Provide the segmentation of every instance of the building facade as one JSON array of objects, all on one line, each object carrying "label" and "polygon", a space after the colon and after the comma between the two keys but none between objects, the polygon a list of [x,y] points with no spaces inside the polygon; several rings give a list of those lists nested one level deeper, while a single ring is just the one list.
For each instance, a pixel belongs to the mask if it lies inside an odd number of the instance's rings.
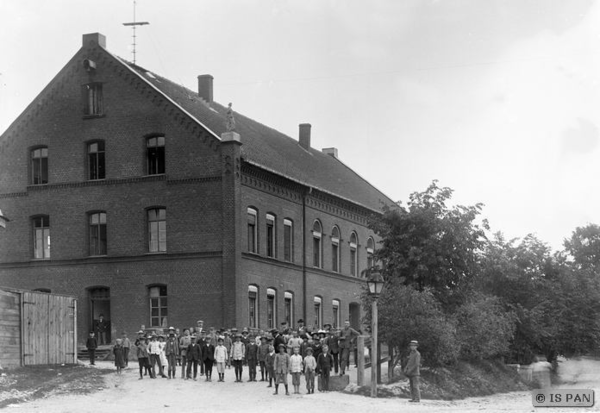
[{"label": "building facade", "polygon": [[78,298],[78,329],[81,342],[101,315],[110,322],[109,337],[144,327],[192,326],[200,318],[207,326],[269,329],[303,317],[308,325],[321,326],[325,323],[338,325],[348,318],[357,327],[360,322],[361,273],[371,264],[376,238],[367,225],[368,217],[393,202],[341,162],[334,148],[318,151],[310,146],[310,124],[301,124],[297,141],[213,101],[213,76],[198,76],[198,91],[191,91],[108,52],[104,36],[96,33],[84,35],[82,47],[0,138],[0,208],[10,221],[0,234],[0,286],[71,295]]}]

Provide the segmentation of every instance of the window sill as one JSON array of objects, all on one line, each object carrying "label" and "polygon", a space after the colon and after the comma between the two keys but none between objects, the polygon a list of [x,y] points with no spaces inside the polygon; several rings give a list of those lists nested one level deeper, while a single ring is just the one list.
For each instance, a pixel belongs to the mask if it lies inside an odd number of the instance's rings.
[{"label": "window sill", "polygon": [[156,252],[148,252],[144,254],[146,255],[163,255],[167,254],[167,251],[158,251]]},{"label": "window sill", "polygon": [[102,113],[104,114],[95,114],[83,115],[83,120],[94,119],[98,118],[102,118],[106,116],[106,114]]}]

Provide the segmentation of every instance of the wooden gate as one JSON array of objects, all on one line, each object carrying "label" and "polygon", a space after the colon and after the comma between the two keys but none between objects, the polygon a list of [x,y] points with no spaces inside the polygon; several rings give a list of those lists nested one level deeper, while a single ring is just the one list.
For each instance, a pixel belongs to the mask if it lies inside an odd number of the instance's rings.
[{"label": "wooden gate", "polygon": [[76,364],[76,298],[33,292],[22,292],[22,321],[23,365],[58,364]]}]

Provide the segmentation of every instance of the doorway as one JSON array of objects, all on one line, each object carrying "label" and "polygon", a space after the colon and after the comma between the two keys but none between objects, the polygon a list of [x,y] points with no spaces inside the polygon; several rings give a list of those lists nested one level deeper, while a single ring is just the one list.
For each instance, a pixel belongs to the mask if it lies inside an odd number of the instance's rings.
[{"label": "doorway", "polygon": [[101,316],[103,317],[105,334],[106,334],[106,344],[110,344],[112,340],[111,333],[110,295],[110,289],[107,287],[94,287],[89,290],[90,300],[90,310],[89,331],[95,331],[98,340],[98,344],[100,344],[100,338],[98,334],[98,330]]}]

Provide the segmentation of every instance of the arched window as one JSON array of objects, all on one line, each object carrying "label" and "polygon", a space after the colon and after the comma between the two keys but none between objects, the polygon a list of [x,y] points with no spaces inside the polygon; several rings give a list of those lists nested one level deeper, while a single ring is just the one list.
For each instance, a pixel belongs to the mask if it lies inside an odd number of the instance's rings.
[{"label": "arched window", "polygon": [[313,226],[312,235],[313,233],[313,266],[318,268],[322,268],[322,227],[321,223],[317,220],[315,220]]},{"label": "arched window", "polygon": [[336,299],[334,299],[333,301],[332,299],[333,320],[333,328],[336,329],[340,327],[340,319],[341,315],[340,312],[341,304],[340,306],[340,301]]},{"label": "arched window", "polygon": [[340,232],[338,227],[334,225],[332,232],[331,238],[332,248],[332,271],[336,272],[340,272],[340,247],[339,249],[340,241]]},{"label": "arched window", "polygon": [[257,230],[258,226],[257,210],[252,208],[247,208],[247,234],[248,252],[254,253],[258,253],[258,235]]},{"label": "arched window", "polygon": [[276,257],[276,217],[272,214],[267,213],[266,216],[266,255],[269,257]]},{"label": "arched window", "polygon": [[167,287],[166,285],[154,285],[149,287],[150,318],[150,327],[158,327],[167,328],[168,324]]},{"label": "arched window", "polygon": [[276,290],[268,287],[267,292],[267,327],[270,329],[276,328],[277,323],[276,318],[277,313],[276,296]]},{"label": "arched window", "polygon": [[153,137],[147,138],[146,143],[147,148],[146,152],[147,166],[147,174],[152,175],[165,174],[165,136],[155,136]]},{"label": "arched window", "polygon": [[358,272],[358,238],[356,233],[352,232],[350,239],[350,274],[353,276],[357,276]]},{"label": "arched window", "polygon": [[285,320],[283,321],[286,321],[288,325],[292,326],[293,325],[294,315],[294,296],[292,292],[286,291],[284,295],[284,300]]},{"label": "arched window", "polygon": [[256,328],[258,323],[258,305],[257,301],[258,293],[258,287],[254,285],[248,285],[248,316],[249,314],[248,326],[251,328]]},{"label": "arched window", "polygon": [[374,255],[375,243],[373,238],[369,237],[367,244],[366,250],[367,252],[367,269],[369,269],[374,266]]},{"label": "arched window", "polygon": [[314,327],[317,328],[321,328],[322,324],[322,298],[318,296],[315,296],[313,301],[314,305]]},{"label": "arched window", "polygon": [[48,177],[48,147],[39,147],[31,150],[31,184],[36,185],[46,184],[49,182]]},{"label": "arched window", "polygon": [[284,232],[283,236],[284,238],[283,242],[284,246],[284,260],[289,262],[293,262],[294,251],[293,250],[293,222],[289,219],[285,218],[283,222],[284,224]]}]

